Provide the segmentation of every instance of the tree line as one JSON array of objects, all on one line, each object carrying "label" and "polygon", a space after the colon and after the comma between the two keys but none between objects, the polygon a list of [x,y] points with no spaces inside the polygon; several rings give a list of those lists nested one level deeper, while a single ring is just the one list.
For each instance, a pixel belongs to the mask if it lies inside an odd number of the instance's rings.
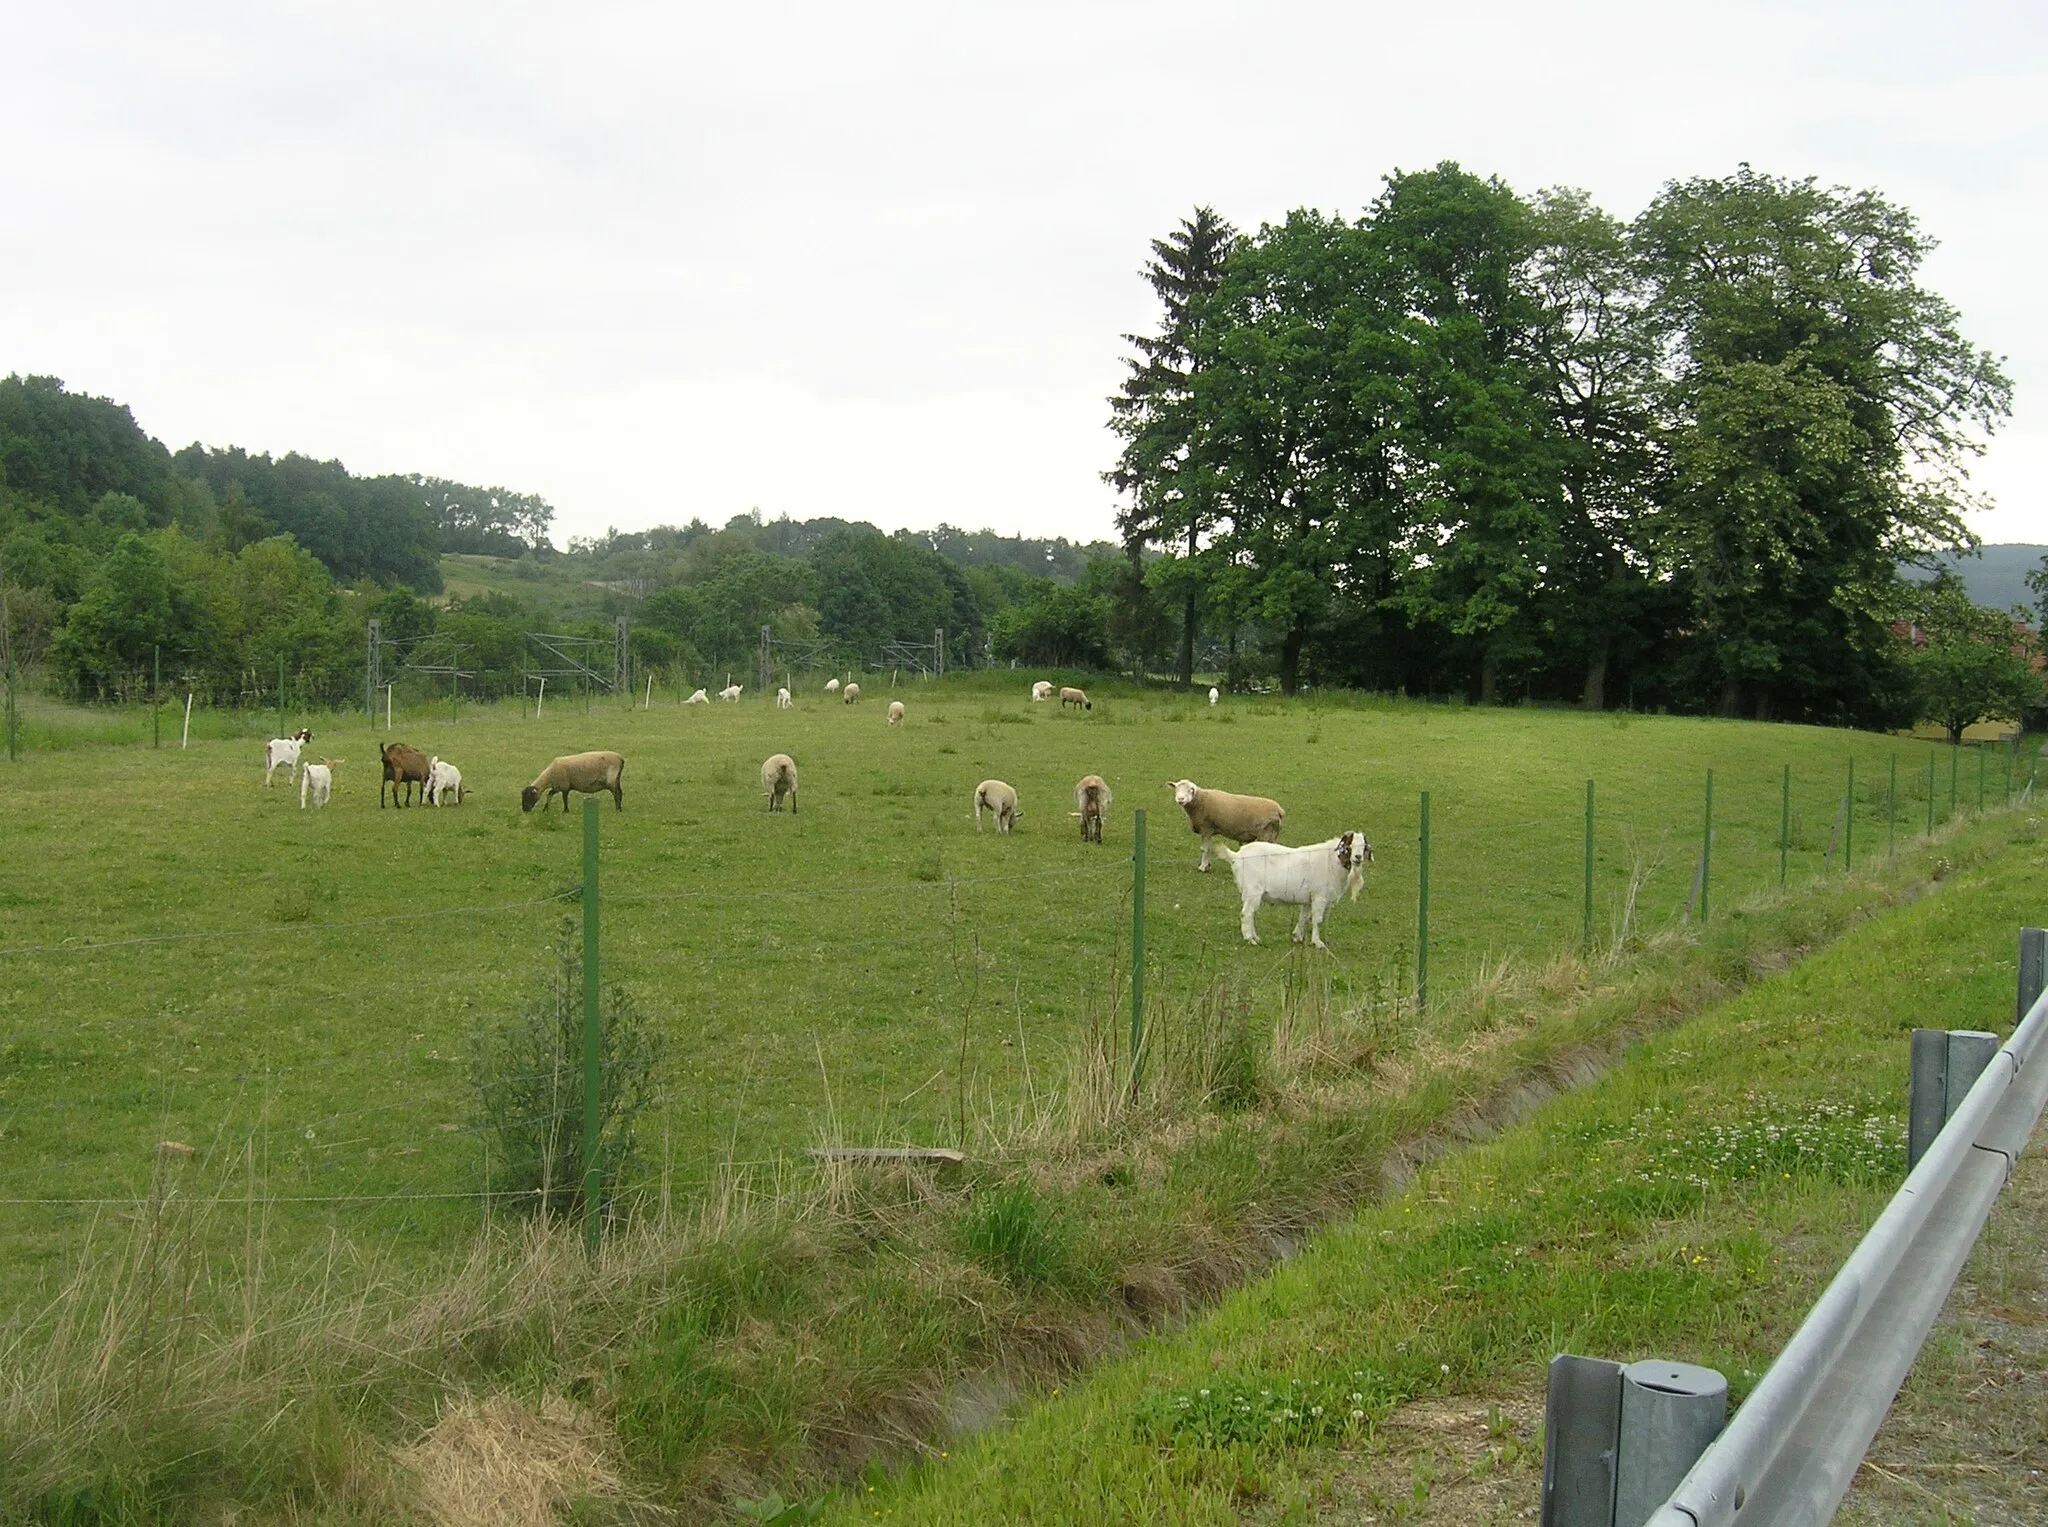
[{"label": "tree line", "polygon": [[[1136,336],[1110,413],[1132,629],[1152,634],[1187,683],[1201,658],[1273,677],[1284,692],[1312,683],[1500,700],[1522,698],[1858,724],[1893,724],[1931,713],[1921,652],[1929,634],[1954,631],[1953,591],[1902,580],[1899,568],[1970,545],[1968,464],[2011,409],[2011,385],[1997,359],[1964,338],[1956,309],[1920,281],[1930,243],[1910,213],[1882,197],[1754,172],[1673,182],[1626,224],[1572,190],[1525,195],[1447,163],[1393,175],[1359,218],[1303,209],[1247,235],[1204,206],[1155,243],[1144,274],[1161,301],[1157,332]],[[2007,650],[2030,639],[2007,618],[1982,639]]]}]

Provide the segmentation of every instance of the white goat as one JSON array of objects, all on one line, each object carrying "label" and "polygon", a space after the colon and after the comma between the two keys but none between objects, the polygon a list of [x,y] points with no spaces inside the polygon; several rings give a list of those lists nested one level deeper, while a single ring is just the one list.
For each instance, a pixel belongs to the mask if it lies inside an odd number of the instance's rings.
[{"label": "white goat", "polygon": [[332,782],[332,767],[343,760],[323,759],[318,762],[306,762],[300,774],[301,810],[308,809],[309,795],[312,809],[324,807],[330,799]]},{"label": "white goat", "polygon": [[427,803],[437,807],[447,804],[445,797],[448,792],[453,792],[453,804],[460,806],[465,794],[459,769],[450,762],[435,757],[430,759],[428,779],[423,793]]},{"label": "white goat", "polygon": [[838,692],[841,686],[841,681],[836,677],[828,679],[824,687],[825,693],[834,693]]},{"label": "white goat", "polygon": [[730,684],[719,692],[718,698],[723,701],[732,702],[737,702],[741,695],[743,686],[736,684]]},{"label": "white goat", "polygon": [[270,788],[272,775],[276,767],[284,766],[288,767],[288,783],[296,782],[302,749],[312,736],[310,730],[303,728],[289,737],[270,739],[265,746],[265,787]]},{"label": "white goat", "polygon": [[1035,703],[1044,701],[1050,697],[1054,689],[1054,685],[1049,681],[1042,680],[1034,682],[1031,688],[1031,700]]},{"label": "white goat", "polygon": [[793,708],[793,701],[790,690],[786,686],[778,689],[776,697],[776,704],[778,709],[786,710]]},{"label": "white goat", "polygon": [[700,687],[693,691],[684,704],[688,705],[703,704],[709,704],[709,697],[706,690]]},{"label": "white goat", "polygon": [[1213,707],[1219,703],[1220,695],[1219,690],[1213,686],[1208,690],[1208,703]]},{"label": "white goat", "polygon": [[1291,938],[1299,943],[1306,929],[1315,948],[1328,949],[1319,932],[1327,910],[1344,898],[1346,891],[1354,902],[1363,887],[1362,868],[1374,855],[1363,832],[1349,831],[1324,842],[1295,848],[1256,840],[1234,851],[1226,847],[1217,850],[1229,864],[1241,896],[1241,932],[1246,941],[1258,944],[1254,915],[1264,900],[1301,907]]}]

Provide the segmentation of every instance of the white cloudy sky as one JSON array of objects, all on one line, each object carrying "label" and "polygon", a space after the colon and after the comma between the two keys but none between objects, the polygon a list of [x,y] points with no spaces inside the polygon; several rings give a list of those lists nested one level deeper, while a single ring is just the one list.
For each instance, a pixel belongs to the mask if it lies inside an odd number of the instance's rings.
[{"label": "white cloudy sky", "polygon": [[166,4],[10,5],[0,17],[0,90],[11,132],[0,166],[0,371],[44,372],[127,402],[159,438],[336,456],[361,473],[412,470],[541,492],[559,507],[558,535],[761,510],[1094,537],[1110,529],[1104,397],[1118,380],[1119,333],[1150,323],[1145,244],[1200,201],[1247,227],[1303,204],[1355,212],[1388,170],[1453,158],[1524,188],[1573,183],[1628,216],[1668,178],[1756,167],[1880,189],[1916,210],[1941,244],[1926,273],[2018,380],[2018,413],[1977,473],[1999,504],[1976,527],[1988,539],[2048,540],[2048,309],[2041,297],[2048,230],[2046,23],[2039,4],[1731,3],[1173,4],[625,6]]}]

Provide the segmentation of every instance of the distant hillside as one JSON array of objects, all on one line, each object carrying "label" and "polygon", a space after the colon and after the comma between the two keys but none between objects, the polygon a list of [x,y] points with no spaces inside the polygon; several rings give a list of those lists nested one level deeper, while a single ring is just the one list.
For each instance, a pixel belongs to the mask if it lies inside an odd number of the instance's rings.
[{"label": "distant hillside", "polygon": [[[2003,610],[2018,604],[2034,610],[2039,601],[2025,583],[2026,574],[2040,567],[2043,556],[2048,554],[2048,545],[2021,543],[1984,544],[1977,556],[1941,558],[1936,565],[1951,569],[1963,581],[1974,603]],[[1908,577],[1925,577],[1927,569],[1906,569]]]}]

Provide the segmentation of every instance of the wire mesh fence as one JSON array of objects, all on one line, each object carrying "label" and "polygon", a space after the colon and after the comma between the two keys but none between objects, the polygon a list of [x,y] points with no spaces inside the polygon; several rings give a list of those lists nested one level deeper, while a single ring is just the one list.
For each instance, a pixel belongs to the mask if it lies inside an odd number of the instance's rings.
[{"label": "wire mesh fence", "polygon": [[[504,1179],[502,1125],[479,1107],[478,1043],[554,984],[582,891],[570,841],[539,842],[524,893],[443,908],[408,903],[401,890],[352,916],[317,883],[281,886],[267,921],[188,927],[169,888],[149,932],[14,942],[0,949],[0,1287],[36,1276],[73,1253],[96,1224],[155,1191],[224,1192],[261,1205],[276,1236],[311,1247],[331,1233],[443,1249],[486,1216],[515,1209],[523,1191]],[[818,1141],[970,1147],[989,1118],[1059,1087],[1082,1013],[1116,1013],[1127,997],[1133,863],[1115,840],[1058,866],[964,872],[935,849],[900,876],[806,857],[780,886],[693,875],[661,890],[664,848],[603,899],[603,979],[645,1008],[664,1043],[623,1192],[691,1195],[734,1166],[788,1163]],[[1984,809],[2027,798],[2031,781],[2017,752],[1902,749],[1859,757],[1854,777],[1758,768],[1718,772],[1709,829],[1704,768],[1694,798],[1597,785],[1590,817],[1581,782],[1503,792],[1456,779],[1433,788],[1428,960],[1438,1000],[1502,958],[1544,959],[1588,945],[1603,950],[1883,856],[1957,816]],[[1154,814],[1146,951],[1151,1021],[1166,1022],[1210,982],[1227,978],[1273,1000],[1298,963],[1245,953],[1228,873],[1197,876],[1176,814]],[[1411,1002],[1420,953],[1421,822],[1378,832],[1365,897],[1334,915],[1321,970],[1337,1002]],[[1263,914],[1267,944],[1282,943],[1292,909]]]}]

